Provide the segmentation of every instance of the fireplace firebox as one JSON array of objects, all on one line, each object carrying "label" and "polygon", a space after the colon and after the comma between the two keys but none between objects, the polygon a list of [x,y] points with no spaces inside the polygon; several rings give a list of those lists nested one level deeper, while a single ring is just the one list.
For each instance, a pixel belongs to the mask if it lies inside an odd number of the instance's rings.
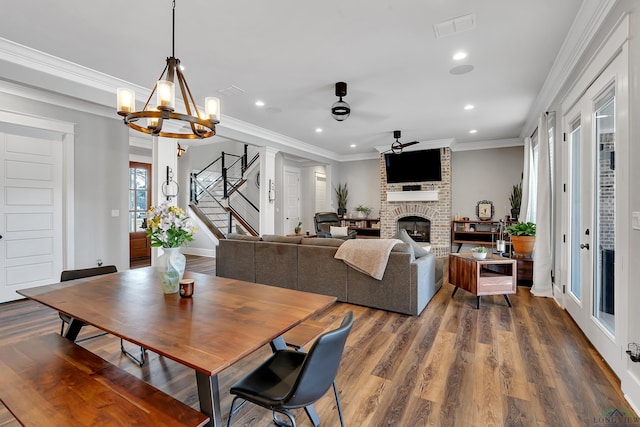
[{"label": "fireplace firebox", "polygon": [[399,231],[403,229],[407,231],[408,235],[418,242],[430,242],[430,236],[431,220],[417,216],[407,216],[398,219],[397,224],[397,230]]}]

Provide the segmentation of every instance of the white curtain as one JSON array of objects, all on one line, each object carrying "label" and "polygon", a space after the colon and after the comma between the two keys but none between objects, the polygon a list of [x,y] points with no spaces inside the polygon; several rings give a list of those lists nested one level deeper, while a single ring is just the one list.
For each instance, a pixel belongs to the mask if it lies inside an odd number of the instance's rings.
[{"label": "white curtain", "polygon": [[531,185],[535,177],[534,159],[533,157],[532,140],[528,136],[524,141],[524,162],[522,180],[522,195],[520,212],[518,220],[523,222],[532,221],[530,214],[530,208],[532,204],[532,197],[535,197],[535,191],[533,195],[531,189],[536,187]]},{"label": "white curtain", "polygon": [[531,291],[532,295],[547,297],[552,296],[553,290],[551,277],[552,265],[551,240],[552,224],[552,201],[550,152],[547,124],[547,115],[543,114],[539,121],[538,130],[538,149],[535,212],[536,238],[533,257],[534,261],[533,272],[533,284]]}]

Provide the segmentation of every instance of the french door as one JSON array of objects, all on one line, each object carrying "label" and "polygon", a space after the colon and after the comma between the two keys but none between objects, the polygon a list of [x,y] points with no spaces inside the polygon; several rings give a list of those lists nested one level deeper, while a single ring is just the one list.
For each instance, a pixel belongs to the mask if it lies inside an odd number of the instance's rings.
[{"label": "french door", "polygon": [[616,282],[616,267],[621,250],[616,257],[620,228],[619,207],[619,173],[616,169],[617,125],[625,126],[626,114],[621,115],[616,103],[621,88],[619,60],[614,60],[563,117],[569,164],[568,193],[565,205],[568,209],[567,232],[568,289],[565,294],[564,303],[567,310],[603,357],[618,374],[622,368],[620,332],[620,310],[626,310],[621,291],[622,281]]}]

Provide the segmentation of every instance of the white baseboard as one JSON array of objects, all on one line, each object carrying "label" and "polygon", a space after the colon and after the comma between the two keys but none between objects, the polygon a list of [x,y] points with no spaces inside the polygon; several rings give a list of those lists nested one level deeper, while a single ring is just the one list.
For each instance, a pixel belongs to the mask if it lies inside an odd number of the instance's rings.
[{"label": "white baseboard", "polygon": [[183,247],[182,249],[182,253],[185,254],[201,256],[210,257],[215,258],[215,248],[213,249],[203,248]]},{"label": "white baseboard", "polygon": [[637,415],[640,415],[640,378],[634,374],[631,370],[627,370],[627,375],[628,381],[622,381],[621,388],[624,394],[625,398]]}]

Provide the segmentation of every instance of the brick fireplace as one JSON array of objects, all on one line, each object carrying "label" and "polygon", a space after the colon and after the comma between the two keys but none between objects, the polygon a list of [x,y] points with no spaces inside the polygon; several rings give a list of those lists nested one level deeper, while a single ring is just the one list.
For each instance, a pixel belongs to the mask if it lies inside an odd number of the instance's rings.
[{"label": "brick fireplace", "polygon": [[[381,238],[391,238],[398,230],[398,221],[406,217],[418,217],[430,221],[430,241],[432,249],[438,257],[447,257],[450,251],[450,227],[452,203],[451,198],[451,152],[448,147],[440,148],[441,154],[441,163],[442,181],[434,182],[392,184],[386,183],[386,173],[384,155],[380,155],[380,197],[381,203],[380,216]],[[437,191],[437,200],[410,200],[388,201],[388,193],[392,193],[393,198],[405,199],[399,192],[403,192],[403,185],[420,184],[420,191],[427,193],[426,199],[431,199]],[[414,199],[413,195],[422,193],[407,194],[406,199]]]}]

